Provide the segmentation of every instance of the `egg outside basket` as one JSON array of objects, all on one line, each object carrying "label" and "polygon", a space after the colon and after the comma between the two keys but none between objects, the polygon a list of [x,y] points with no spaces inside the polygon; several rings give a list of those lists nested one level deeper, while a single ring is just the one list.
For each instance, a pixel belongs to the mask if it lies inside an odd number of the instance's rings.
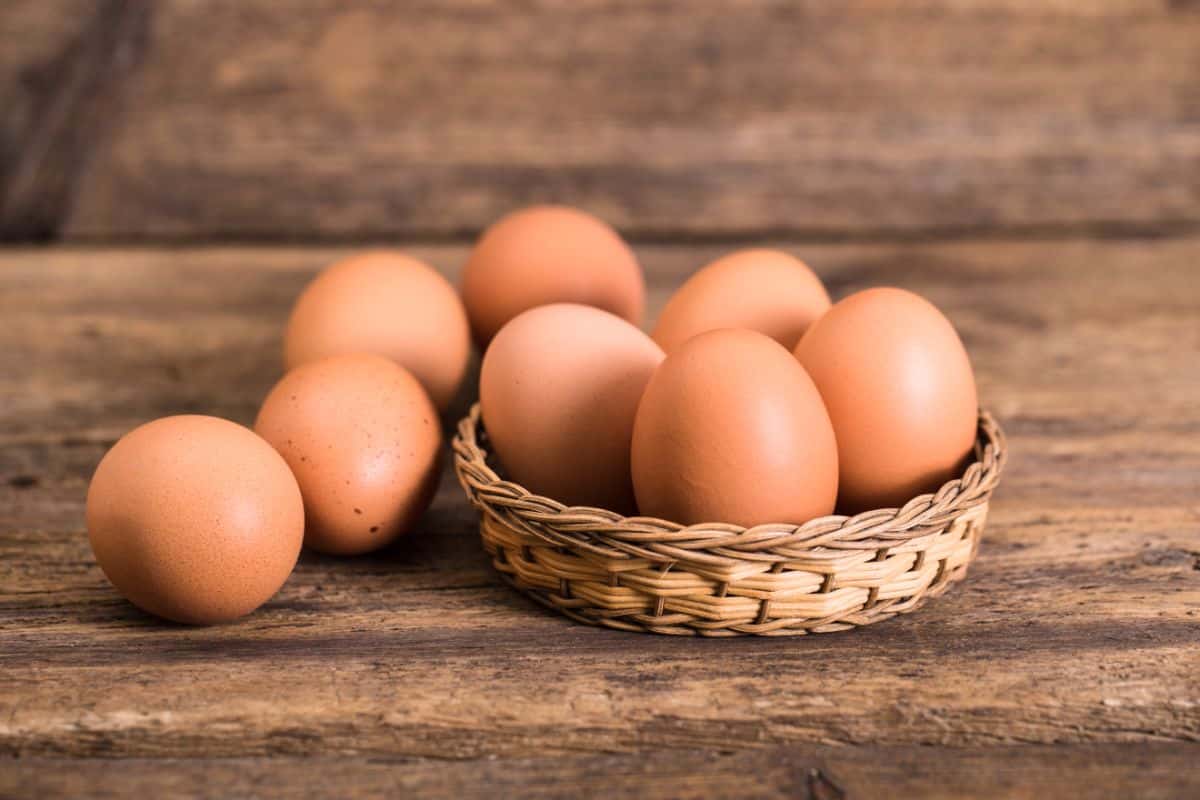
[{"label": "egg outside basket", "polygon": [[980,412],[974,459],[959,478],[947,482],[936,493],[917,496],[900,509],[873,510],[852,517],[828,516],[799,525],[769,524],[747,528],[726,524],[683,525],[646,517],[624,517],[608,510],[566,506],[501,478],[489,460],[478,403],[460,423],[453,444],[456,473],[471,502],[481,513],[480,529],[484,546],[504,580],[539,602],[580,622],[631,631],[704,636],[797,635],[837,631],[872,623],[914,610],[964,577],[978,547],[991,497],[1007,455],[1003,432],[988,412]]}]

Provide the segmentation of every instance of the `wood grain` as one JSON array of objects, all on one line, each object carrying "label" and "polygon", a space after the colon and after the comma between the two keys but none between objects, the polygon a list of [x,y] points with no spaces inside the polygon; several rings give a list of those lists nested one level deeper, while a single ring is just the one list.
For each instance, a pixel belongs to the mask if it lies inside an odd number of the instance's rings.
[{"label": "wood grain", "polygon": [[349,759],[202,759],[109,760],[21,759],[9,773],[0,773],[0,797],[6,793],[107,798],[149,796],[325,798],[345,795],[476,798],[514,797],[574,800],[579,797],[756,799],[784,797],[799,800],[895,797],[1043,800],[1048,797],[1093,798],[1136,797],[1142,800],[1173,800],[1193,794],[1197,785],[1195,746],[1158,743],[1135,748],[1122,745],[1050,746],[967,748],[940,751],[934,764],[928,748],[880,747],[786,747],[621,754],[567,755],[553,758],[480,761]]},{"label": "wood grain", "polygon": [[[921,795],[1040,796],[1038,788],[1078,786],[1078,793],[1186,796],[1200,789],[1200,497],[1199,239],[788,246],[817,267],[836,295],[878,283],[920,290],[946,310],[969,344],[985,402],[1005,422],[1014,455],[995,501],[982,552],[967,582],[914,615],[849,633],[794,640],[684,641],[585,628],[546,613],[498,583],[479,548],[473,517],[448,473],[430,513],[412,537],[384,553],[352,560],[307,555],[276,599],[243,622],[204,630],[164,625],[136,611],[114,593],[92,561],[81,521],[87,479],[106,447],[128,428],[153,416],[194,410],[248,422],[279,370],[279,331],[289,303],[314,270],[346,251],[336,248],[29,249],[0,251],[0,659],[0,756],[17,758],[0,771],[0,793],[66,795],[84,784],[119,792],[201,786],[202,774],[260,793],[282,781],[295,796],[318,795],[339,781],[368,793],[399,789],[441,796],[478,796],[491,787],[550,797],[610,780],[633,795],[736,796],[750,773],[761,796],[803,793],[814,768],[848,795],[817,787],[809,797],[876,796],[885,785]],[[721,249],[708,246],[640,246],[656,310],[672,286]],[[466,254],[460,246],[413,248],[453,277]],[[126,770],[88,759],[141,758]],[[340,768],[308,758],[355,758]]]},{"label": "wood grain", "polygon": [[143,4],[108,0],[88,4],[16,0],[0,12],[5,53],[0,59],[0,101],[7,112],[0,133],[0,238],[45,239],[55,235],[73,199],[77,178],[93,147],[101,140],[120,110],[114,91],[136,63],[145,36],[146,8]]},{"label": "wood grain", "polygon": [[[1021,0],[923,0],[919,2],[626,2],[607,0],[480,3],[470,0],[385,4],[356,0],[252,0],[235,4],[198,0],[121,0],[108,4],[21,1],[0,8],[0,97],[15,95],[40,112],[7,139],[5,172],[12,172],[0,228],[9,239],[47,235],[79,239],[345,239],[398,236],[453,237],[470,234],[516,204],[550,200],[579,204],[603,215],[638,239],[775,235],[831,237],[945,234],[1194,231],[1200,223],[1200,20],[1195,3],[1136,0],[1032,3]],[[80,16],[92,19],[87,37],[61,36],[27,48],[25,31]],[[27,85],[30,73],[66,78]]]}]

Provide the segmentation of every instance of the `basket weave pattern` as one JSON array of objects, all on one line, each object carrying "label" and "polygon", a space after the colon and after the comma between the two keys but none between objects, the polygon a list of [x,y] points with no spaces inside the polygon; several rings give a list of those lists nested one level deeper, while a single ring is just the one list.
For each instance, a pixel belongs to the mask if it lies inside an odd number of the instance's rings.
[{"label": "basket weave pattern", "polygon": [[460,423],[453,443],[456,473],[473,505],[481,511],[481,537],[496,569],[509,583],[539,602],[580,622],[627,630],[686,635],[791,635],[837,631],[878,621],[913,610],[964,577],[979,545],[990,498],[1007,455],[1002,431],[988,412],[980,413],[975,458],[960,478],[948,482],[935,493],[918,496],[901,508],[871,511],[851,517],[828,516],[799,525],[771,524],[747,528],[725,524],[682,525],[648,517],[627,517],[602,509],[566,506],[502,479],[488,459],[478,403]]}]

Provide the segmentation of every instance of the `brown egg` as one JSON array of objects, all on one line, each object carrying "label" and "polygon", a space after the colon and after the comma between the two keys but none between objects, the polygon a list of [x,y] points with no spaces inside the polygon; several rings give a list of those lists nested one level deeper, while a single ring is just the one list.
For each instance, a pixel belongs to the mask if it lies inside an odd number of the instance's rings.
[{"label": "brown egg", "polygon": [[571,304],[553,304],[526,311],[507,324],[493,340],[483,359],[480,383],[481,411],[491,443],[510,478],[532,491],[571,505],[586,505],[631,514],[634,509],[629,460],[634,415],[645,384],[664,354],[642,330],[612,314],[591,307]]},{"label": "brown egg", "polygon": [[359,554],[382,547],[410,529],[431,502],[439,477],[441,434],[436,409],[414,376],[391,360],[371,354],[349,354],[306,363],[287,373],[268,394],[258,415],[254,429],[279,451],[294,472],[304,499],[306,518],[305,545],[330,554]]},{"label": "brown egg", "polygon": [[144,610],[170,620],[192,624],[209,624],[232,620],[255,610],[279,590],[295,566],[303,537],[304,515],[300,492],[288,466],[268,444],[245,427],[209,416],[173,416],[149,422],[124,435],[100,461],[88,490],[86,513],[88,534],[97,562],[119,593]]},{"label": "brown egg", "polygon": [[842,300],[810,328],[794,351],[822,394],[838,439],[840,472],[839,509],[848,514],[883,507],[899,507],[919,494],[935,491],[944,482],[957,476],[974,444],[977,421],[977,394],[971,366],[964,348],[952,325],[931,303],[912,293],[894,288],[878,288],[859,292]]},{"label": "brown egg", "polygon": [[723,329],[696,335],[669,354],[650,380],[637,413],[632,442],[632,471],[638,505],[642,514],[685,524],[720,522],[750,526],[767,523],[801,523],[833,512],[837,491],[837,448],[829,418],[812,381],[787,350],[766,335],[743,329]]},{"label": "brown egg", "polygon": [[810,324],[831,307],[830,298],[820,279],[806,264],[785,252],[767,249],[748,249],[729,254],[707,265],[687,280],[668,302],[659,319],[652,336],[667,353],[698,333],[721,328],[745,328],[765,334],[789,349],[794,347]]},{"label": "brown egg", "polygon": [[327,356],[355,352],[373,352],[392,359],[415,375],[441,410],[451,403],[464,378],[470,354],[470,336],[466,313],[453,285],[427,264],[399,252],[375,251],[353,256],[331,266],[318,275],[299,296],[288,321],[284,339],[286,369]]},{"label": "brown egg", "polygon": [[476,341],[484,347],[504,324],[525,310],[546,304],[563,302],[596,306],[640,326],[645,303],[644,277],[633,253],[612,227],[585,212],[562,206],[536,206],[511,213],[497,221],[485,231],[468,259],[462,278],[462,293]]}]

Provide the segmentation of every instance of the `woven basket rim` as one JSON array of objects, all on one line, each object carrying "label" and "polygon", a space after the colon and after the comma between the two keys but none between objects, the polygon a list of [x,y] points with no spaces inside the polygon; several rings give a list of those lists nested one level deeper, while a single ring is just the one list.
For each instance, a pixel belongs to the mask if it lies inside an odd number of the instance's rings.
[{"label": "woven basket rim", "polygon": [[479,440],[482,427],[480,406],[477,401],[460,421],[452,445],[457,476],[475,507],[503,506],[510,516],[529,522],[529,531],[543,537],[545,528],[552,528],[557,545],[568,539],[580,547],[598,544],[597,536],[607,545],[599,548],[614,556],[611,546],[619,543],[625,557],[648,556],[658,560],[676,548],[680,557],[693,561],[709,552],[719,558],[752,558],[755,553],[795,553],[817,549],[873,549],[894,547],[920,537],[969,510],[987,503],[1007,460],[1007,441],[1001,428],[989,411],[979,409],[974,458],[959,477],[947,481],[935,492],[918,495],[899,508],[881,508],[852,515],[828,515],[799,524],[769,523],[749,527],[717,522],[688,525],[646,516],[625,516],[606,509],[583,506],[569,506],[502,478],[487,462],[488,452]]}]

